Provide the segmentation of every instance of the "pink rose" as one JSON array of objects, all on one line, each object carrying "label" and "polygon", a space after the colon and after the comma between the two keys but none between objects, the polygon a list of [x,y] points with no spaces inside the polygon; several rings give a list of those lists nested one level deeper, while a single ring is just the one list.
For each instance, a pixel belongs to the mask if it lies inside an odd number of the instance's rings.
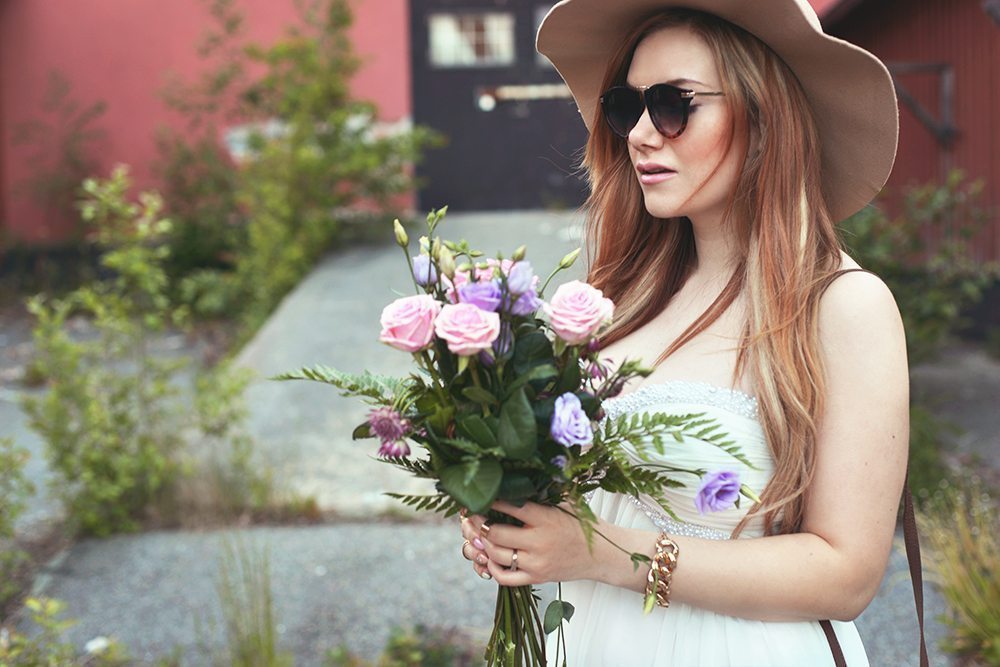
[{"label": "pink rose", "polygon": [[500,333],[500,319],[497,313],[484,311],[470,303],[445,304],[435,322],[435,331],[438,337],[446,341],[450,351],[461,356],[471,356],[483,350],[489,349]]},{"label": "pink rose", "polygon": [[382,330],[378,340],[403,351],[416,352],[428,346],[433,338],[435,320],[441,310],[441,304],[428,294],[400,298],[390,304],[383,309],[380,320]]},{"label": "pink rose", "polygon": [[549,317],[551,326],[558,336],[570,345],[578,345],[586,342],[596,334],[602,326],[611,322],[614,306],[611,300],[604,297],[601,291],[584,282],[575,280],[562,285],[557,289],[550,302],[542,306]]}]

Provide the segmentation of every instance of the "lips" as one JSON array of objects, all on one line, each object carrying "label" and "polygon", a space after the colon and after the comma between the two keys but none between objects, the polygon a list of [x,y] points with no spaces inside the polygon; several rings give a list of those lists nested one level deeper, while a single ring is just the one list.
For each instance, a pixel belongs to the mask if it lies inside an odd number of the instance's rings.
[{"label": "lips", "polygon": [[674,169],[655,163],[640,163],[636,165],[637,171],[641,174],[651,174],[672,173],[676,173]]},{"label": "lips", "polygon": [[635,166],[639,176],[640,183],[644,185],[653,185],[667,180],[675,176],[678,172],[666,166],[654,163],[640,163]]}]

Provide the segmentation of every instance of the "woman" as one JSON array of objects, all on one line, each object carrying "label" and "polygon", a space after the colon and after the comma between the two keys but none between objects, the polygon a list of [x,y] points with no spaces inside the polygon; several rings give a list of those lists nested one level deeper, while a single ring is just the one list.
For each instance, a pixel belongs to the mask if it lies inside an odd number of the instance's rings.
[{"label": "woman", "polygon": [[[833,224],[863,207],[885,183],[895,155],[898,119],[891,78],[874,55],[824,34],[807,0],[688,0],[680,10],[670,0],[563,0],[548,13],[539,31],[538,49],[552,60],[570,87],[591,132],[584,161],[593,190],[586,208],[592,261],[588,280],[616,302],[616,320],[601,342],[611,360],[642,359],[655,372],[605,404],[608,412],[703,412],[718,421],[756,466],[747,469],[696,438],[668,450],[665,462],[686,468],[727,468],[760,495],[761,503],[701,514],[693,503],[697,484],[666,492],[681,522],[672,521],[644,502],[598,491],[590,501],[608,541],[597,539],[590,551],[576,521],[555,508],[495,504],[525,526],[486,526],[480,516],[463,518],[464,554],[480,575],[510,586],[559,581],[576,612],[566,629],[569,665],[834,665],[819,619],[831,619],[849,666],[869,664],[853,622],[878,590],[888,558],[905,474],[908,434],[908,376],[902,325],[893,298],[882,281],[859,268],[839,247]],[[625,551],[655,555],[657,542],[676,550],[676,567],[653,566],[669,583],[663,605],[644,616],[642,608],[650,566],[634,567]]]}]

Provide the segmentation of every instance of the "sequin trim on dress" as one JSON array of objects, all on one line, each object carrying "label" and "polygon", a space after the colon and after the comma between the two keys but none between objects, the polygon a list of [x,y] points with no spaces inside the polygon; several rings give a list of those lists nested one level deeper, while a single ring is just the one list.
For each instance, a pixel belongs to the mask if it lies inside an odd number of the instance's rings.
[{"label": "sequin trim on dress", "polygon": [[677,521],[657,510],[633,496],[628,495],[627,499],[648,517],[657,528],[673,536],[693,537],[714,540],[726,540],[730,537],[723,531],[695,524]]},{"label": "sequin trim on dress", "polygon": [[[677,521],[631,495],[623,494],[625,498],[647,516],[655,527],[671,535],[701,538],[715,540],[727,540],[731,537],[723,531],[695,524]],[[584,494],[585,500],[590,503],[597,490]]]},{"label": "sequin trim on dress", "polygon": [[666,403],[681,403],[700,404],[719,408],[753,420],[758,420],[758,403],[756,398],[738,390],[705,383],[679,380],[670,380],[663,382],[646,385],[626,394],[606,399],[603,403],[606,416],[613,419],[619,416],[640,411],[650,406]]}]

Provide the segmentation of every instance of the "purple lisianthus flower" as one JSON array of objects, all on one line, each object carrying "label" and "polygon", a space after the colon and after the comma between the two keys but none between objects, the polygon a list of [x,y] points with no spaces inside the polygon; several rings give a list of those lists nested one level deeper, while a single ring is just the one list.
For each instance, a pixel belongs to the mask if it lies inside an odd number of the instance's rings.
[{"label": "purple lisianthus flower", "polygon": [[550,427],[550,434],[555,441],[566,446],[581,445],[588,445],[592,442],[593,436],[590,420],[583,409],[579,398],[570,391],[556,398],[555,407]]},{"label": "purple lisianthus flower", "polygon": [[458,290],[459,302],[472,304],[484,311],[492,312],[496,312],[499,308],[502,296],[500,287],[497,280],[491,280],[480,282],[469,282],[459,287]]},{"label": "purple lisianthus flower", "polygon": [[526,316],[534,314],[543,303],[537,296],[534,290],[529,290],[518,297],[513,303],[510,309],[511,313],[516,316]]},{"label": "purple lisianthus flower", "polygon": [[726,510],[734,506],[739,497],[740,487],[739,474],[733,471],[723,470],[711,471],[703,477],[694,500],[695,506],[701,514],[711,511],[715,512]]},{"label": "purple lisianthus flower", "polygon": [[523,294],[534,288],[538,281],[538,277],[533,272],[530,262],[526,261],[519,261],[514,264],[507,276],[507,283],[509,291],[514,294]]},{"label": "purple lisianthus flower", "polygon": [[412,258],[413,275],[418,285],[423,286],[438,283],[438,275],[429,255],[420,254]]},{"label": "purple lisianthus flower", "polygon": [[485,366],[490,367],[495,363],[495,359],[509,352],[513,344],[513,335],[509,324],[505,322],[501,322],[500,333],[492,345],[492,354],[489,350],[485,350],[479,353],[479,360]]}]

